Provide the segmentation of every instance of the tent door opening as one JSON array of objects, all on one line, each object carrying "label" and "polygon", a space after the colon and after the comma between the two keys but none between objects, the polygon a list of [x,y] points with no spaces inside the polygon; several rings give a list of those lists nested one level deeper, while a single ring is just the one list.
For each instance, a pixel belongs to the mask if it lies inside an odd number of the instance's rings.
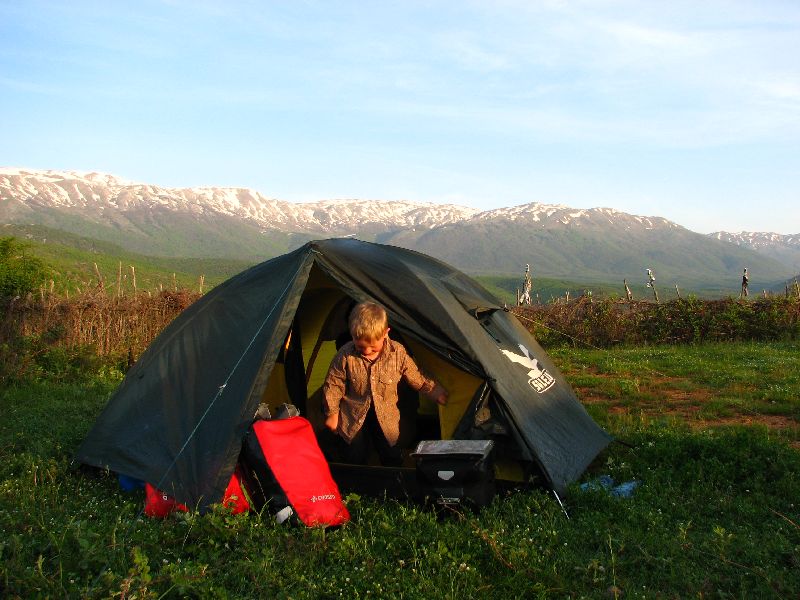
[{"label": "tent door opening", "polygon": [[[324,451],[335,461],[335,439],[324,427],[322,388],[329,365],[340,347],[349,340],[348,317],[357,300],[345,293],[333,279],[316,267],[311,272],[292,325],[259,402],[267,406],[271,414],[283,403],[293,403],[311,423]],[[483,380],[456,367],[430,350],[422,343],[394,325],[390,313],[389,318],[392,329],[390,336],[404,345],[421,370],[438,381],[448,390],[449,397],[447,406],[440,406],[402,383],[398,394],[401,417],[399,442],[405,456],[410,454],[420,440],[451,439],[476,394],[485,385]],[[406,457],[407,466],[413,466],[413,458]]]}]

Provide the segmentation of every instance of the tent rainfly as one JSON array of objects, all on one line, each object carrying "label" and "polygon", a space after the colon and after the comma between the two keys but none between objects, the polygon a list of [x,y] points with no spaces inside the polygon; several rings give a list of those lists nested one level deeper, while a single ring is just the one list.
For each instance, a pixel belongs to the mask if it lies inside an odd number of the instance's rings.
[{"label": "tent rainfly", "polygon": [[425,399],[416,399],[401,410],[401,443],[410,448],[421,439],[494,439],[497,452],[497,478],[523,481],[533,478],[561,493],[612,440],[590,417],[549,357],[519,321],[478,283],[443,262],[414,251],[351,239],[331,239],[313,242],[248,269],[219,285],[184,311],[149,345],[105,407],[77,452],[76,461],[147,481],[188,505],[203,509],[220,500],[236,465],[244,437],[259,407],[292,402],[312,423],[321,440],[325,437],[321,407],[321,385],[336,347],[335,340],[347,332],[346,317],[353,302],[374,301],[387,308],[393,337],[400,337],[422,369],[441,382],[449,391],[449,404],[441,407]]}]

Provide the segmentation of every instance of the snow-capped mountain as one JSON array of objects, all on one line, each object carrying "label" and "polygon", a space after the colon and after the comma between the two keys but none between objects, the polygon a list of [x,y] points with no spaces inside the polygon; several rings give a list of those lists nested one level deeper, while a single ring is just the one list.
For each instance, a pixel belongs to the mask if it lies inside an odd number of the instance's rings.
[{"label": "snow-capped mountain", "polygon": [[531,203],[522,205],[491,210],[479,213],[467,220],[471,222],[506,221],[533,224],[537,224],[541,227],[557,227],[564,226],[579,227],[583,225],[608,226],[628,228],[642,228],[650,230],[660,228],[681,228],[678,224],[659,217],[650,217],[633,215],[610,208],[577,209],[563,205],[553,205],[537,203]]},{"label": "snow-capped mountain", "polygon": [[761,254],[775,259],[791,269],[796,273],[800,273],[800,234],[785,235],[767,232],[738,232],[734,233],[720,231],[708,235],[712,238],[735,244],[740,247],[752,249]]},{"label": "snow-capped mountain", "polygon": [[468,219],[480,211],[467,207],[398,201],[328,200],[310,203],[293,203],[266,197],[252,189],[204,187],[173,189],[125,180],[111,175],[70,171],[42,171],[2,168],[0,172],[0,201],[10,203],[18,202],[27,206],[99,213],[106,211],[133,212],[164,210],[199,215],[217,215],[237,218],[252,222],[263,228],[295,233],[353,234],[366,228],[388,230],[419,227],[431,228]]},{"label": "snow-capped mountain", "polygon": [[782,245],[787,246],[794,246],[800,248],[800,234],[792,234],[788,235],[766,232],[739,232],[733,233],[729,232],[719,231],[708,235],[714,238],[733,243],[740,246],[755,248],[765,248]]},{"label": "snow-capped mountain", "polygon": [[39,171],[0,167],[0,201],[38,207],[91,212],[96,216],[105,211],[129,212],[163,210],[199,215],[220,215],[246,220],[265,228],[294,233],[354,234],[368,229],[388,231],[419,228],[428,230],[456,223],[502,221],[537,224],[548,227],[575,226],[592,223],[626,224],[650,228],[679,226],[662,218],[634,216],[608,208],[576,209],[567,206],[533,203],[485,211],[463,206],[403,201],[383,201],[348,199],[327,200],[305,203],[293,203],[269,198],[254,190],[242,188],[199,187],[180,189],[166,188],[127,180],[111,175],[92,172],[60,171]]},{"label": "snow-capped mountain", "polygon": [[652,268],[663,277],[702,280],[713,277],[736,278],[745,264],[755,276],[776,280],[791,275],[775,260],[761,256],[750,247],[698,234],[660,217],[631,215],[609,208],[577,209],[562,205],[532,203],[487,211],[461,206],[401,201],[329,200],[307,203],[291,203],[266,196],[252,189],[205,187],[174,189],[136,182],[101,173],[0,168],[0,223],[43,226],[114,244],[138,253],[168,257],[208,257],[235,258],[255,262],[295,248],[309,239],[347,235],[420,250],[470,272],[513,273],[529,262],[539,275],[604,279],[637,278],[645,268]]}]

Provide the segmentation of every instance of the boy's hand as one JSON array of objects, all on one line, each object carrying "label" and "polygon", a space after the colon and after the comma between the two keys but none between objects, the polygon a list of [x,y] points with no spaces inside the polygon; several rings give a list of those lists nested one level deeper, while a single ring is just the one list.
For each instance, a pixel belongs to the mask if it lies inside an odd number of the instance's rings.
[{"label": "boy's hand", "polygon": [[448,400],[448,394],[446,390],[442,386],[437,384],[437,387],[433,390],[433,394],[434,394],[433,398],[437,404],[442,405],[446,405]]},{"label": "boy's hand", "polygon": [[325,425],[332,433],[336,434],[338,429],[339,415],[338,411],[328,416],[325,421]]}]

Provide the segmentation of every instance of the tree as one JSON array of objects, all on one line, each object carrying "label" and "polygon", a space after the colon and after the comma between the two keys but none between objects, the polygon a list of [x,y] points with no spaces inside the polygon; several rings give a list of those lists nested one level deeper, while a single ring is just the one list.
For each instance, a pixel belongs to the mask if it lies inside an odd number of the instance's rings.
[{"label": "tree", "polygon": [[18,295],[22,296],[36,289],[45,280],[46,274],[44,263],[37,258],[26,254],[29,245],[19,242],[15,237],[2,237],[0,241],[0,298],[12,297]]}]

